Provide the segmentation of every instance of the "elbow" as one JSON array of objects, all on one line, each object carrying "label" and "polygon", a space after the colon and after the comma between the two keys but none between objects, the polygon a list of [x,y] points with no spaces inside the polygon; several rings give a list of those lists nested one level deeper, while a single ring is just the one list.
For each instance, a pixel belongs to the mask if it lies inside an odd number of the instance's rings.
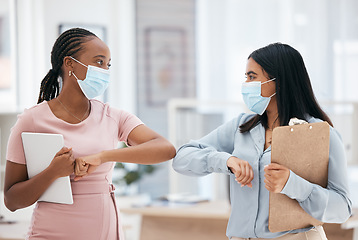
[{"label": "elbow", "polygon": [[328,223],[341,224],[346,222],[352,215],[352,208],[351,201],[347,198],[346,197],[346,201],[338,204],[336,203],[334,207],[334,210],[336,211],[326,211],[320,218],[316,218],[322,222]]},{"label": "elbow", "polygon": [[177,155],[173,160],[172,163],[172,168],[177,172],[181,174],[186,175],[192,176],[191,171],[188,166],[188,163],[182,159]]},{"label": "elbow", "polygon": [[168,149],[168,153],[169,159],[173,159],[176,155],[176,151],[175,147],[171,144],[169,144]]},{"label": "elbow", "polygon": [[11,201],[9,201],[6,197],[5,195],[4,199],[4,203],[6,208],[12,212],[14,212],[19,208],[16,208],[12,203],[11,205]]},{"label": "elbow", "polygon": [[172,162],[172,167],[175,171],[179,172],[181,169],[180,165],[181,165],[178,160],[177,157],[175,157]]},{"label": "elbow", "polygon": [[15,212],[16,210],[24,208],[29,206],[33,204],[31,203],[27,203],[20,201],[21,198],[15,196],[11,193],[4,192],[4,204],[6,208],[12,212]]},{"label": "elbow", "polygon": [[156,147],[151,149],[152,151],[150,155],[150,160],[146,159],[148,160],[144,163],[142,164],[156,164],[164,162],[170,160],[174,158],[176,154],[176,150],[174,146],[169,142],[165,140],[166,141],[161,141],[160,143],[156,145]]},{"label": "elbow", "polygon": [[7,205],[4,206],[8,207],[6,208],[12,212],[14,212],[18,209],[15,208],[12,208]]},{"label": "elbow", "polygon": [[[162,162],[173,159],[174,158],[176,154],[176,150],[175,148],[169,141],[165,140],[165,142],[163,142],[159,145],[161,145],[160,152],[161,150],[162,154],[160,154],[162,157],[157,159],[160,160],[156,163]],[[159,153],[158,155],[159,157]]]},{"label": "elbow", "polygon": [[345,198],[345,203],[346,203],[344,208],[342,208],[342,215],[340,219],[340,221],[336,222],[340,224],[341,224],[347,221],[352,215],[352,204],[351,200],[347,197],[343,197]]},{"label": "elbow", "polygon": [[342,217],[342,221],[338,223],[343,223],[347,221],[352,215],[353,214],[352,209],[352,203],[350,199],[347,199],[347,210],[345,215],[343,216]]}]

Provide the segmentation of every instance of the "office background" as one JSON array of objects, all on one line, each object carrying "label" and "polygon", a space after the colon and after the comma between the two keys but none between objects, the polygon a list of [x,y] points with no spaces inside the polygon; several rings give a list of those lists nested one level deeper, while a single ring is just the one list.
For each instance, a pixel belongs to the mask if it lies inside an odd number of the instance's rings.
[{"label": "office background", "polygon": [[[202,136],[242,111],[247,111],[242,103],[240,88],[243,81],[247,57],[253,50],[274,42],[288,43],[301,52],[309,72],[316,96],[333,120],[342,135],[346,147],[352,187],[357,180],[355,167],[358,163],[358,129],[356,125],[358,118],[358,85],[356,69],[358,65],[358,2],[354,0],[147,0],[104,0],[100,1],[84,0],[0,0],[0,70],[1,190],[3,184],[6,144],[9,129],[16,119],[16,115],[36,103],[41,80],[50,68],[50,54],[52,46],[61,31],[71,27],[84,27],[94,32],[108,44],[112,54],[111,81],[109,88],[101,100],[109,102],[112,106],[124,109],[137,115],[150,127],[169,139],[178,147],[185,142]],[[156,165],[153,173],[144,175],[140,180],[116,190],[118,195],[144,195],[148,202],[171,193],[183,193],[211,200],[228,199],[227,177],[214,175],[202,178],[190,178],[178,175],[171,168],[171,162]],[[0,214],[13,219],[28,219],[28,212],[9,213],[1,202]],[[134,171],[140,169],[136,164],[127,164],[126,168]],[[358,206],[358,198],[352,188],[353,205]],[[117,178],[123,177],[124,172],[116,168]]]}]

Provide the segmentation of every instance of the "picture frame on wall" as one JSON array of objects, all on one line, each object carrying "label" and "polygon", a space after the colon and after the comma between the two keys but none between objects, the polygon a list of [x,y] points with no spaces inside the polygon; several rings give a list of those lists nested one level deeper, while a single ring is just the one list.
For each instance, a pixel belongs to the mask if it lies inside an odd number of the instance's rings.
[{"label": "picture frame on wall", "polygon": [[187,60],[186,51],[186,34],[185,29],[178,27],[147,27],[144,31],[144,51],[145,83],[146,105],[152,107],[165,107],[169,99],[174,98],[182,98],[188,96],[187,85],[187,73],[186,64]]}]

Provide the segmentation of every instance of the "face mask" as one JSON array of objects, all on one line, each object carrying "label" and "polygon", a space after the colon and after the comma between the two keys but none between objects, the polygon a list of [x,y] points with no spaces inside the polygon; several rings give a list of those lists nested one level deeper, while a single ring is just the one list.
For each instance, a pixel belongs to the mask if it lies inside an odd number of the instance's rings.
[{"label": "face mask", "polygon": [[76,75],[72,73],[75,77],[82,91],[87,98],[94,98],[98,96],[102,95],[109,85],[110,71],[105,69],[90,65],[87,66],[74,58],[70,56],[72,59],[79,63],[87,68],[86,78],[83,80],[79,80]]},{"label": "face mask", "polygon": [[262,83],[258,81],[248,82],[243,83],[242,86],[242,93],[244,101],[247,106],[251,111],[261,115],[264,113],[271,99],[276,93],[273,94],[269,97],[262,97],[261,94],[261,85],[275,80],[275,78],[274,78]]}]

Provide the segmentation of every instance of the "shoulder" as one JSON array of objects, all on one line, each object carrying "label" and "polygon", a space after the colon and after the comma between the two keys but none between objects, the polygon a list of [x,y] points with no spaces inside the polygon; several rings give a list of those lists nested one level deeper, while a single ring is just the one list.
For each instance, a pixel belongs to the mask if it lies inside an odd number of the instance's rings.
[{"label": "shoulder", "polygon": [[247,122],[253,118],[255,115],[256,117],[256,114],[248,113],[242,113],[238,116],[239,124],[240,125],[241,125]]},{"label": "shoulder", "polygon": [[234,130],[235,130],[235,133],[239,128],[239,126],[245,123],[251,119],[251,118],[255,116],[255,114],[242,113],[240,114],[234,118],[230,121],[223,124],[222,127],[228,128],[226,127],[228,127]]},{"label": "shoulder", "polygon": [[316,118],[308,115],[306,117],[306,121],[309,123],[313,123],[322,122],[324,121],[318,118]]},{"label": "shoulder", "polygon": [[120,109],[112,107],[111,107],[109,103],[104,103],[100,101],[95,99],[91,99],[91,104],[93,108],[98,114],[106,117],[109,118],[118,123],[132,117],[135,117],[135,115],[130,113],[127,111]]},{"label": "shoulder", "polygon": [[42,102],[29,108],[25,108],[23,113],[22,113],[18,116],[27,116],[35,113],[39,113],[43,111],[48,107],[48,103],[45,101],[43,102]]},{"label": "shoulder", "polygon": [[100,101],[95,99],[91,99],[91,107],[93,112],[96,116],[96,117],[100,119],[107,118],[112,120],[116,122],[117,123],[119,122],[120,114],[121,111],[112,107],[111,107],[109,103],[104,103]]},{"label": "shoulder", "polygon": [[[330,138],[331,142],[334,141],[341,141],[342,139],[340,134],[334,127],[330,126],[329,129],[330,127]],[[309,116],[307,119],[308,122],[310,123],[314,123],[323,122],[323,120],[321,120],[321,119]]]},{"label": "shoulder", "polygon": [[44,116],[43,111],[45,111],[46,107],[48,107],[47,104],[47,102],[43,102],[41,103],[36,105],[29,108],[25,108],[24,111],[17,116],[17,124],[23,124],[27,125],[29,124],[33,124],[33,116],[38,116],[36,117]]}]

